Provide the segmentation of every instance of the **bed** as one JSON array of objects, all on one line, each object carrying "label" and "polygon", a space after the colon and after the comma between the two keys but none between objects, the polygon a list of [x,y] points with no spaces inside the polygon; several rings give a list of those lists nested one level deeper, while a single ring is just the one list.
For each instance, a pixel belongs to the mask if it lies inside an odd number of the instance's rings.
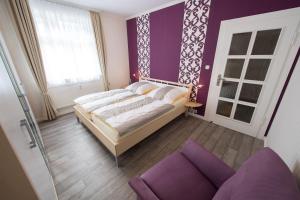
[{"label": "bed", "polygon": [[[128,92],[121,89],[114,94],[108,95],[104,98],[99,95],[101,99],[116,99],[111,96],[123,96],[121,94],[126,97],[120,100],[103,103],[99,103],[99,105],[96,109],[88,110],[85,108],[88,107],[78,103],[74,106],[75,113],[80,122],[84,124],[101,142],[114,156],[118,167],[118,157],[127,150],[147,137],[186,111],[185,103],[190,95],[191,89],[191,85],[181,84],[173,82],[141,77],[140,81],[148,82],[157,86],[157,87],[170,86],[185,91],[185,95],[173,102],[167,105],[158,99],[149,100],[149,95],[148,97],[138,94],[134,94],[130,95]],[[132,109],[133,102],[139,102],[140,106]],[[129,123],[133,125],[127,125],[126,120],[127,118]],[[92,98],[93,102],[98,101]],[[128,95],[124,95],[126,92]]]}]

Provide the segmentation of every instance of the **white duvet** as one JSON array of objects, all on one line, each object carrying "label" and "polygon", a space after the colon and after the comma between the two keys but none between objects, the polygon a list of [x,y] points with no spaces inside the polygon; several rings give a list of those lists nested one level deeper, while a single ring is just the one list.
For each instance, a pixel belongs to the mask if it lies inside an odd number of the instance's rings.
[{"label": "white duvet", "polygon": [[141,107],[154,101],[153,98],[142,95],[140,96],[134,97],[117,103],[105,106],[101,108],[97,109],[92,112],[92,114],[97,116],[98,117],[103,120],[119,115],[122,113],[127,112],[134,109]]},{"label": "white duvet", "polygon": [[111,104],[112,104],[128,99],[138,95],[130,91],[125,91],[127,92],[124,92],[103,98],[97,100],[91,101],[87,103],[79,105],[87,112],[91,112],[95,110]]},{"label": "white duvet", "polygon": [[160,100],[154,100],[154,101],[148,104],[142,106],[138,108],[133,109],[127,112],[124,112],[118,115],[109,118],[104,121],[107,123],[118,131],[120,136],[135,129],[161,115],[174,108],[174,106],[170,104],[168,104]]},{"label": "white duvet", "polygon": [[83,104],[94,101],[100,99],[104,98],[117,94],[127,92],[129,91],[125,89],[115,89],[113,90],[107,91],[95,93],[90,94],[82,96],[74,100],[75,103],[78,104]]}]

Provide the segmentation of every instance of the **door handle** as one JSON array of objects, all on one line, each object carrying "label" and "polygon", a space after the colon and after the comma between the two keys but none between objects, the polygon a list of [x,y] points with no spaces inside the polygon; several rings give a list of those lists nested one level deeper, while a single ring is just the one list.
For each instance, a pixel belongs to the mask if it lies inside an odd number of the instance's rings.
[{"label": "door handle", "polygon": [[224,77],[223,79],[221,74],[219,74],[217,78],[217,81],[216,86],[220,86],[221,81],[225,81]]},{"label": "door handle", "polygon": [[22,119],[21,121],[20,119],[20,125],[21,127],[25,126],[29,134],[31,140],[29,144],[30,144],[30,148],[35,148],[37,146],[36,143],[34,136],[30,127],[26,119]]}]

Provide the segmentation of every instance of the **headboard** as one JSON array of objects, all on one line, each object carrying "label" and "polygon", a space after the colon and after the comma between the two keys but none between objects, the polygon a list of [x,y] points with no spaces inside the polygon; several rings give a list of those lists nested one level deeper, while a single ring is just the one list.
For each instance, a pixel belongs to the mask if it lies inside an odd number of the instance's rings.
[{"label": "headboard", "polygon": [[187,93],[186,97],[188,101],[190,101],[190,97],[193,86],[192,84],[184,84],[176,82],[169,81],[157,79],[144,77],[140,77],[139,80],[140,81],[148,81],[158,85],[168,85],[176,87],[183,88],[187,89]]}]

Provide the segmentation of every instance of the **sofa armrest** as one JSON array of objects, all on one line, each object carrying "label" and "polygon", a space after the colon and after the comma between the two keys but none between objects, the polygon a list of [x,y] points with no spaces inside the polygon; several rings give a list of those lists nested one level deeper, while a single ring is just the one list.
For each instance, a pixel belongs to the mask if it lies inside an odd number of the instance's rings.
[{"label": "sofa armrest", "polygon": [[197,167],[199,171],[200,171],[218,188],[229,178],[235,173],[235,171],[221,160],[205,149],[192,140],[188,140],[185,144],[181,152],[187,159]]},{"label": "sofa armrest", "polygon": [[143,180],[142,178],[138,177],[133,177],[129,182],[129,184],[132,188],[137,194],[138,195],[138,199],[145,200],[159,200],[159,199],[146,184]]}]

